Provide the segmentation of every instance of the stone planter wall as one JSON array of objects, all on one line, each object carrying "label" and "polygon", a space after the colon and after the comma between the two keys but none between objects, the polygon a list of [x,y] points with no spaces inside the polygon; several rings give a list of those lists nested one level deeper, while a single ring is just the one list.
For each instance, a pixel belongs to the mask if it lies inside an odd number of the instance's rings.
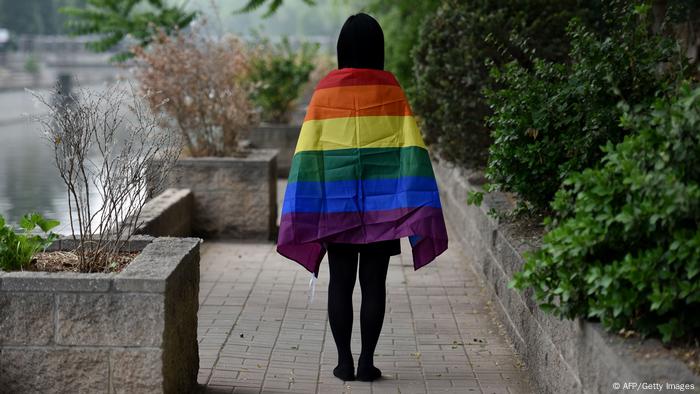
[{"label": "stone planter wall", "polygon": [[276,149],[280,150],[277,157],[277,176],[281,178],[286,178],[289,174],[292,159],[301,127],[301,125],[277,124],[264,124],[264,123],[249,132],[247,138],[251,145],[256,148]]},{"label": "stone planter wall", "polygon": [[188,189],[177,189],[171,188],[165,190],[160,194],[146,202],[141,211],[139,218],[139,222],[136,227],[135,234],[143,234],[157,237],[162,236],[185,237],[192,235],[192,220],[194,205],[193,193]]},{"label": "stone planter wall", "polygon": [[[492,208],[510,208],[512,203],[502,194],[492,193],[485,195],[481,207],[467,206],[467,192],[481,190],[476,184],[481,176],[439,160],[433,164],[440,191],[445,216],[455,230],[450,241],[462,243],[469,254],[474,268],[490,289],[495,308],[518,352],[523,358],[537,385],[537,392],[554,394],[613,393],[613,383],[636,382],[688,383],[700,388],[700,377],[694,375],[686,365],[666,351],[657,340],[640,341],[635,339],[622,340],[619,336],[605,332],[599,324],[580,320],[560,320],[541,311],[529,290],[523,293],[506,287],[515,271],[519,271],[524,263],[521,253],[528,248],[525,240],[512,238],[507,228],[486,213]],[[644,354],[653,354],[647,359]]]},{"label": "stone planter wall", "polygon": [[253,149],[249,156],[242,158],[225,157],[191,158],[179,159],[169,174],[164,186],[191,190],[193,196],[192,225],[192,233],[203,238],[272,239],[276,234],[277,203],[276,198],[276,150],[268,149]]},{"label": "stone planter wall", "polygon": [[[121,273],[113,274],[94,273],[0,272],[0,393],[189,393],[195,391],[199,362],[197,336],[197,322],[199,279],[199,238],[156,238],[141,237],[130,244],[130,250],[143,250]],[[70,250],[76,246],[71,239],[56,242],[52,249]]]}]

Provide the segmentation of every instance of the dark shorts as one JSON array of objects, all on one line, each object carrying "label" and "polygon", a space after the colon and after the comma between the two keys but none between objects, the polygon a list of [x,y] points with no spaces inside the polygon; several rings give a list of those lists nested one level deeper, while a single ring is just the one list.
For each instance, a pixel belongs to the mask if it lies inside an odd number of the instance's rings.
[{"label": "dark shorts", "polygon": [[400,239],[395,239],[393,240],[381,241],[377,242],[362,244],[336,243],[330,243],[327,245],[327,249],[333,249],[338,251],[355,252],[359,252],[382,254],[392,256],[401,254]]}]

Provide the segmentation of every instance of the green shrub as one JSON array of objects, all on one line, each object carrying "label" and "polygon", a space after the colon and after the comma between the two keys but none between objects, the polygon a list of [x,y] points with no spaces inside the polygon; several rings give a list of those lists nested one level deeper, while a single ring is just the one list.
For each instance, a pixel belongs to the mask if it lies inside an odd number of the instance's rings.
[{"label": "green shrub", "polygon": [[[572,22],[567,31],[571,41],[571,64],[553,63],[542,60],[535,61],[533,69],[529,70],[516,63],[511,63],[492,74],[500,88],[489,91],[487,96],[494,113],[489,120],[495,144],[491,145],[487,176],[494,188],[517,193],[521,199],[539,209],[546,209],[562,182],[571,172],[579,171],[596,164],[603,154],[599,147],[610,141],[619,143],[627,132],[618,124],[622,112],[616,103],[623,101],[632,106],[640,105],[646,107],[689,69],[674,40],[651,32],[648,6],[614,7],[606,16],[607,34],[595,33],[578,21]],[[665,71],[660,73],[660,64],[666,64]]]},{"label": "green shrub", "polygon": [[599,319],[609,329],[631,328],[643,334],[661,334],[663,341],[699,333],[700,325],[700,241],[700,88],[692,89],[684,85],[678,98],[660,99],[653,105],[653,112],[645,114],[626,112],[622,124],[635,132],[618,145],[608,143],[603,150],[605,155],[599,168],[572,173],[564,183],[565,187],[557,193],[553,206],[559,218],[547,222],[553,229],[545,236],[542,248],[529,256],[523,270],[516,274],[512,284],[518,288],[532,287],[543,308],[565,318],[579,317]]},{"label": "green shrub", "polygon": [[[57,235],[50,232],[50,230],[58,225],[58,221],[45,219],[38,214],[34,213],[22,217],[19,224],[22,231],[16,231],[6,223],[4,218],[0,215],[0,269],[8,271],[21,269],[28,265],[36,253],[44,249],[57,239]],[[39,227],[47,235],[44,236],[34,233],[35,227]]]},{"label": "green shrub", "polygon": [[28,57],[27,58],[24,64],[24,71],[28,73],[33,75],[37,75],[40,73],[41,69],[40,64],[36,56],[32,54]]},{"label": "green shrub", "polygon": [[302,43],[298,51],[293,50],[289,41],[286,37],[279,43],[273,45],[266,41],[262,42],[260,53],[251,64],[251,80],[257,85],[252,98],[254,103],[261,108],[261,119],[269,122],[284,123],[288,122],[293,103],[299,96],[302,89],[309,81],[310,75],[314,68],[314,59],[318,50],[318,44]]},{"label": "green shrub", "polygon": [[376,16],[383,29],[385,41],[385,69],[392,72],[396,77],[406,92],[409,99],[413,102],[415,87],[415,76],[413,72],[414,60],[412,53],[417,42],[422,21],[434,12],[443,1],[440,0],[407,1],[403,0],[371,0],[367,9]]},{"label": "green shrub", "polygon": [[489,132],[484,123],[484,116],[491,114],[483,96],[482,89],[492,86],[488,66],[489,61],[498,66],[514,60],[526,67],[530,66],[533,53],[545,59],[562,60],[568,52],[568,43],[564,34],[567,22],[574,16],[586,14],[591,6],[580,6],[586,1],[570,0],[468,0],[460,2],[446,2],[431,16],[425,19],[421,29],[419,42],[414,52],[415,58],[416,91],[414,95],[414,105],[416,112],[422,119],[423,130],[429,143],[436,143],[443,156],[452,161],[471,166],[484,166],[487,156],[487,148],[490,143]]}]

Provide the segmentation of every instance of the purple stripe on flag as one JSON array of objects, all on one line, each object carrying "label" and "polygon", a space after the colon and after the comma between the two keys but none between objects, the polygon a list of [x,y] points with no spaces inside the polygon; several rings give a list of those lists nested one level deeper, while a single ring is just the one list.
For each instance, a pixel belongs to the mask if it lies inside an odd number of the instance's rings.
[{"label": "purple stripe on flag", "polygon": [[435,259],[439,255],[447,249],[448,245],[448,241],[446,237],[444,238],[424,238],[412,247],[412,251],[414,264],[414,271],[426,265]]},{"label": "purple stripe on flag", "polygon": [[295,212],[284,214],[281,219],[277,249],[281,254],[298,262],[312,272],[317,272],[318,264],[325,253],[321,242],[360,243],[367,243],[418,235],[422,238],[413,248],[414,260],[414,268],[418,269],[432,260],[447,248],[447,234],[441,209],[427,206],[406,208],[378,211],[325,213]]}]

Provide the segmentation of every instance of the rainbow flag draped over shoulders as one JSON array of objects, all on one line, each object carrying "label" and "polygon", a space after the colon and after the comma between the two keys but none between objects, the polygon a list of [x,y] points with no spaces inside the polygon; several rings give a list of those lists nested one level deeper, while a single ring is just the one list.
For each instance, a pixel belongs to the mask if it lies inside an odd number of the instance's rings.
[{"label": "rainbow flag draped over shoulders", "polygon": [[409,237],[413,252],[414,270],[424,266],[447,249],[448,240],[436,182],[427,150],[404,93],[392,73],[378,70],[345,68],[330,72],[316,87],[305,117],[292,161],[290,173],[285,193],[277,246],[280,254],[299,263],[317,276],[320,263],[326,251],[326,242],[365,243]]}]

